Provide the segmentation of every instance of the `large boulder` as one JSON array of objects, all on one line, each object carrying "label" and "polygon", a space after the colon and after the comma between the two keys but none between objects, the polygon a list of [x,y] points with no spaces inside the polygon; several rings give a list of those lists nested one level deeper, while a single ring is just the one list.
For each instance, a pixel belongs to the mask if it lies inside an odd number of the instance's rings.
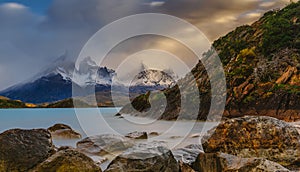
[{"label": "large boulder", "polygon": [[278,163],[284,166],[299,166],[300,162],[300,136],[296,129],[291,125],[277,119],[269,117],[255,117],[247,116],[245,117],[231,119],[224,121],[202,138],[203,148],[206,153],[211,153],[222,152],[247,158],[252,157],[261,157]]},{"label": "large boulder", "polygon": [[53,138],[54,139],[79,139],[81,138],[81,134],[73,130],[70,126],[63,124],[56,124],[48,128],[48,132],[49,130],[51,134]]},{"label": "large boulder", "polygon": [[82,152],[93,155],[99,155],[101,156],[110,153],[112,153],[126,150],[128,148],[133,146],[134,144],[131,139],[119,135],[107,134],[103,134],[105,135],[100,135],[88,137],[78,142],[77,143],[77,149],[81,151]]},{"label": "large boulder", "polygon": [[0,171],[27,171],[45,160],[55,152],[53,144],[52,145],[51,134],[47,130],[43,129],[25,130],[18,129],[9,130],[4,132],[5,133],[0,134]]},{"label": "large boulder", "polygon": [[101,168],[95,164],[93,160],[85,155],[75,150],[71,149],[64,149],[66,150],[61,150],[56,153],[50,157],[42,163],[37,166],[32,172],[43,172],[47,171],[52,172],[50,171],[69,172],[80,172],[84,171],[93,172],[101,172]]},{"label": "large boulder", "polygon": [[177,161],[181,161],[185,164],[191,165],[195,161],[198,156],[198,154],[203,152],[202,146],[197,144],[191,144],[193,145],[189,145],[183,148],[179,148],[174,150],[172,150],[172,152],[174,156]]},{"label": "large boulder", "polygon": [[179,172],[179,166],[177,162],[174,158],[171,151],[164,146],[160,143],[141,143],[130,148],[125,152],[118,156],[113,160],[105,171],[106,172],[118,172],[122,171],[131,172],[157,172],[161,171],[162,172]]},{"label": "large boulder", "polygon": [[256,171],[265,172],[288,172],[290,171],[279,164],[276,163],[262,158],[242,158],[235,156],[223,153],[200,153],[196,161],[193,165],[193,167],[196,171],[201,172],[234,172],[232,171],[239,172],[258,172]]}]

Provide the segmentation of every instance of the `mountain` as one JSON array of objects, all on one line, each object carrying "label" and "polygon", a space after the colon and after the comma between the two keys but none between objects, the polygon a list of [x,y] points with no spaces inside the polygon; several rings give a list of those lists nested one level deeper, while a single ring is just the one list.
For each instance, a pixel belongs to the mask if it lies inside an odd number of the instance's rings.
[{"label": "mountain", "polygon": [[162,71],[150,69],[142,71],[132,80],[131,85],[140,86],[154,86],[169,87],[175,85],[176,82],[173,77],[170,76],[170,75],[163,71]]},{"label": "mountain", "polygon": [[[222,62],[226,76],[227,88],[227,98],[225,110],[223,118],[232,118],[247,115],[270,116],[287,121],[294,121],[300,119],[300,37],[300,2],[292,3],[280,10],[269,11],[262,17],[251,25],[245,25],[237,28],[233,31],[213,42],[212,48],[215,49]],[[143,112],[142,116],[153,117],[160,119],[172,120],[177,119],[180,111],[186,112],[180,106],[180,94],[178,85],[164,91],[167,98],[167,107],[161,116],[157,116],[155,112],[159,111],[159,106],[150,106],[149,101],[156,105],[159,101],[156,95],[149,97],[150,93],[139,96],[131,103],[138,111]],[[177,83],[183,83],[183,87],[192,88],[191,82],[194,76],[197,81],[200,94],[200,107],[198,117],[199,120],[206,120],[209,109],[211,103],[210,82],[204,67],[200,61],[192,71],[193,77],[187,76]],[[209,50],[202,55],[204,60],[214,56],[213,51]],[[126,105],[120,113],[124,113],[136,115]],[[184,118],[189,119],[189,114],[185,114]],[[153,108],[148,113],[149,107]],[[190,97],[190,101],[193,101],[193,97]]]},{"label": "mountain", "polygon": [[[11,99],[37,104],[55,102],[71,98],[72,96],[72,82],[74,87],[84,90],[88,88],[96,91],[97,98],[99,105],[113,105],[110,94],[107,93],[111,90],[112,79],[117,76],[115,71],[106,67],[99,67],[90,57],[86,57],[79,65],[79,70],[74,73],[75,63],[68,59],[68,55],[66,53],[49,65],[42,71],[30,79],[0,92],[0,94]],[[162,71],[154,70],[145,70],[140,73],[130,86],[130,95],[134,97],[145,92],[160,89],[165,89],[175,82],[168,74]],[[119,93],[119,95],[126,96],[121,94],[127,86],[119,82],[116,82]],[[85,97],[90,95],[88,94],[94,94],[94,91],[93,92],[83,93],[85,94],[75,95]]]}]

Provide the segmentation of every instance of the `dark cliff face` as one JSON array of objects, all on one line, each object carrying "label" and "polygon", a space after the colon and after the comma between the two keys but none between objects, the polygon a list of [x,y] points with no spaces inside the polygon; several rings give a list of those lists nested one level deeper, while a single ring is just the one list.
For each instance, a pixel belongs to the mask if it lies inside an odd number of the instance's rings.
[{"label": "dark cliff face", "polygon": [[[226,109],[223,116],[228,118],[247,115],[260,115],[271,116],[288,121],[300,120],[300,26],[300,1],[289,5],[281,10],[267,12],[261,19],[249,26],[249,25],[239,27],[225,36],[220,38],[213,43],[213,47],[218,54],[223,64],[225,74],[227,83],[227,94]],[[199,112],[198,119],[205,120],[210,106],[210,83],[208,77],[202,64],[199,62],[192,71],[199,88],[201,101]],[[177,86],[164,91],[168,101],[167,107],[160,119],[165,119],[169,120],[176,119],[180,110],[180,94]],[[139,112],[146,112],[150,106],[147,94],[135,99],[132,103],[133,107],[138,107]],[[186,88],[190,86],[191,77],[186,77],[178,82],[182,82]],[[204,58],[208,58],[212,55],[211,50],[203,54]],[[120,113],[130,113],[125,106]],[[149,114],[145,113],[144,116],[156,116],[153,114]],[[186,118],[190,118],[187,114]],[[155,103],[155,100],[150,100]]]}]

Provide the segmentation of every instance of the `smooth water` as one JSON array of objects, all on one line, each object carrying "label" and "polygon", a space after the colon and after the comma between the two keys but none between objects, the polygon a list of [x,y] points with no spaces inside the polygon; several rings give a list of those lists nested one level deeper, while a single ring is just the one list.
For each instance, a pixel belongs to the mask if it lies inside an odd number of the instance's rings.
[{"label": "smooth water", "polygon": [[[209,123],[202,131],[204,124],[203,122],[188,121],[160,121],[143,118],[132,117],[127,115],[122,118],[115,116],[119,109],[120,108],[110,108],[88,109],[77,109],[76,111],[71,108],[68,109],[0,109],[0,132],[10,129],[17,128],[25,129],[42,128],[47,128],[57,123],[67,124],[80,133],[85,137],[88,135],[83,131],[92,130],[94,125],[95,130],[87,133],[100,134],[114,134],[118,133],[122,135],[135,131],[158,132],[161,136],[154,137],[150,137],[149,140],[154,141],[164,141],[173,148],[176,147],[182,147],[191,144],[199,144],[201,132],[205,132],[206,131],[216,125],[215,123]],[[75,147],[77,140],[54,140],[54,144],[57,146],[71,146]],[[86,129],[87,126],[81,126],[77,116],[79,111],[81,115],[80,120],[85,119],[92,119],[89,123],[89,129]],[[103,118],[103,120],[93,120],[92,116],[100,115],[95,111],[100,111]],[[83,113],[85,117],[81,117]]]}]

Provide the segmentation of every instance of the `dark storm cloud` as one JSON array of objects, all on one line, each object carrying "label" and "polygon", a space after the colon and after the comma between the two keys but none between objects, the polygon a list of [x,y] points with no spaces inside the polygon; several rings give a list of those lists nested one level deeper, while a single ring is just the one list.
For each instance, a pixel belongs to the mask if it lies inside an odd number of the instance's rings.
[{"label": "dark storm cloud", "polygon": [[[66,51],[71,58],[76,58],[81,48],[88,39],[99,29],[103,26],[115,20],[128,15],[147,12],[158,12],[173,15],[187,20],[195,25],[206,34],[211,41],[240,25],[252,22],[268,9],[284,6],[289,1],[285,0],[272,1],[254,0],[170,0],[163,1],[153,0],[54,0],[45,15],[34,14],[31,9],[20,4],[12,3],[0,4],[0,80],[0,90],[23,80],[29,78]],[[118,51],[128,51],[132,48],[136,48],[132,43],[118,49]],[[156,43],[148,42],[152,39],[148,39],[147,43],[138,45],[139,47],[148,46]]]}]

